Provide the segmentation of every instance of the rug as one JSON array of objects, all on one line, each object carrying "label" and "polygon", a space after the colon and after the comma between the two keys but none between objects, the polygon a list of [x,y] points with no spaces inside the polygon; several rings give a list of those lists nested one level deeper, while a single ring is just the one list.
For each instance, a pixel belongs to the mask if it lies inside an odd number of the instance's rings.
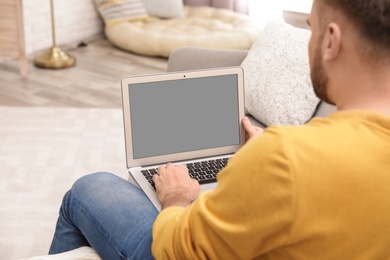
[{"label": "rug", "polygon": [[17,107],[0,107],[0,258],[9,260],[47,254],[53,234],[60,204],[63,196],[75,181],[82,176],[93,172],[102,171],[112,172],[121,177],[127,179],[128,175],[126,169],[122,113],[121,109],[67,108]]}]

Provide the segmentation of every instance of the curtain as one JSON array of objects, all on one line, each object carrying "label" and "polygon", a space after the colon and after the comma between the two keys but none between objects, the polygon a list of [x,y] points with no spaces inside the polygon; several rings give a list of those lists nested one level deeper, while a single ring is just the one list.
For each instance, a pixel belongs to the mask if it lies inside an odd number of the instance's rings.
[{"label": "curtain", "polygon": [[234,10],[241,13],[248,14],[249,12],[249,1],[247,0],[236,0],[232,1],[234,2]]}]

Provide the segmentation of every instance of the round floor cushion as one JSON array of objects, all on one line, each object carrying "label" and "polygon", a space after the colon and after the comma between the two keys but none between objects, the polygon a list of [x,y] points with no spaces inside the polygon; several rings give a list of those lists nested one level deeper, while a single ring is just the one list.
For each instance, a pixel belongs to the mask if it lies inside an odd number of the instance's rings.
[{"label": "round floor cushion", "polygon": [[209,48],[232,49],[244,49],[249,50],[261,30],[255,25],[251,21],[248,16],[225,9],[219,9],[211,7],[199,7],[185,6],[184,14],[184,18],[176,18],[164,19],[152,17],[145,21],[129,22],[124,22],[111,26],[107,26],[105,30],[106,35],[110,42],[122,49],[136,53],[146,55],[168,57],[173,50],[179,47],[186,46],[192,46]]}]

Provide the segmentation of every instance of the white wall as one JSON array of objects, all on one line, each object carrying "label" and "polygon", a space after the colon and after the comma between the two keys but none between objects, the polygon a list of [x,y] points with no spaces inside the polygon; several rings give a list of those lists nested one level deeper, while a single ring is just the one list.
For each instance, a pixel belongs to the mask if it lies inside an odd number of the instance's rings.
[{"label": "white wall", "polygon": [[[73,43],[77,43],[91,36],[103,34],[103,23],[96,11],[92,0],[53,0],[54,6],[55,25],[57,45]],[[27,54],[32,54],[39,51],[44,50],[52,46],[52,32],[51,27],[50,0],[23,0],[24,24],[26,47]]]}]

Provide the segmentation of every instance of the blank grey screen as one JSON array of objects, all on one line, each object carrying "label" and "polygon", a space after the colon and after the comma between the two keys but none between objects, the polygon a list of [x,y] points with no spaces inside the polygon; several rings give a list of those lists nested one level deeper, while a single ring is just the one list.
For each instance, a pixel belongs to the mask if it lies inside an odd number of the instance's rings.
[{"label": "blank grey screen", "polygon": [[240,121],[239,116],[238,98],[237,75],[225,75],[190,79],[183,79],[149,83],[129,84],[129,90],[133,153],[134,159],[205,149],[235,145],[239,144]]}]

